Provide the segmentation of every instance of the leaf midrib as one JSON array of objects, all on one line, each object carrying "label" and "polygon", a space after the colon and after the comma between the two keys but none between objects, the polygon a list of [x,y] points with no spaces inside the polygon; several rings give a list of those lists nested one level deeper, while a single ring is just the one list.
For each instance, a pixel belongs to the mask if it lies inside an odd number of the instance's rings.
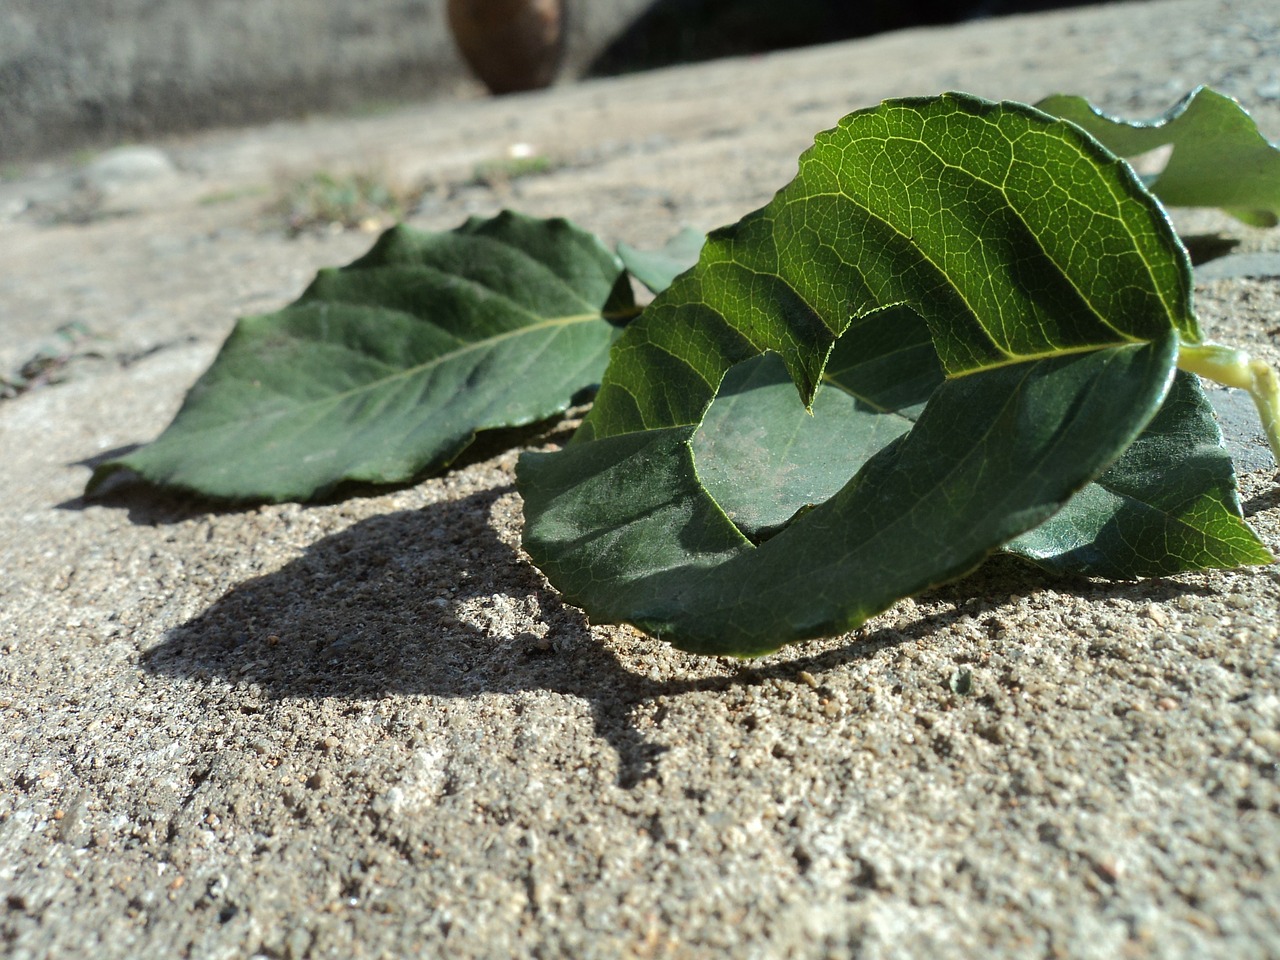
[{"label": "leaf midrib", "polygon": [[[500,341],[556,328],[565,328],[574,324],[599,320],[604,323],[601,313],[585,313],[546,319],[478,341],[465,342],[458,348],[411,367],[400,370],[387,376],[345,391],[310,400],[292,402],[288,408],[262,418],[281,419],[326,406],[338,405],[353,397],[384,388],[395,382],[416,376],[477,350],[494,348]],[[385,312],[411,319],[417,323],[423,323],[421,319],[405,311],[389,310]],[[228,426],[242,427],[243,419],[239,417],[232,422],[221,426],[223,430]]]}]

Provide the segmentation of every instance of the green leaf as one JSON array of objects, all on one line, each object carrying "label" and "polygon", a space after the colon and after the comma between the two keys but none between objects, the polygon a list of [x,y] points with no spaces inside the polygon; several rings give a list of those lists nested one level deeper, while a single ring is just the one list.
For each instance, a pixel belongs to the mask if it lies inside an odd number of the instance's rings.
[{"label": "green leaf", "polygon": [[1280,151],[1263,136],[1249,113],[1233,99],[1200,86],[1162,116],[1148,122],[1130,122],[1103,114],[1080,96],[1054,95],[1036,104],[1040,109],[1078,124],[1116,154],[1130,158],[1170,144],[1173,151],[1163,171],[1149,179],[1147,186],[1166,205],[1220,207],[1250,225],[1268,227],[1280,223]]},{"label": "green leaf", "polygon": [[598,382],[617,331],[613,323],[634,311],[620,261],[593,236],[560,219],[541,220],[505,212],[492,220],[472,220],[448,233],[423,233],[401,226],[386,232],[368,254],[342,270],[323,270],[296,303],[275,314],[241,319],[213,364],[191,390],[174,421],[155,442],[96,468],[86,491],[91,494],[110,473],[127,467],[151,482],[233,500],[306,500],[323,494],[345,480],[393,484],[448,464],[471,443],[477,430],[524,425],[564,411],[574,394]]},{"label": "green leaf", "polygon": [[1122,579],[1168,575],[1189,570],[1271,563],[1274,559],[1242,517],[1234,471],[1212,409],[1195,376],[1179,370],[1169,395],[1154,419],[1117,462],[1043,525],[1006,545],[1006,550],[1030,560],[1052,572]]},{"label": "green leaf", "polygon": [[618,253],[628,271],[654,293],[660,293],[670,285],[678,275],[690,268],[696,263],[706,236],[699,231],[686,227],[669,240],[660,251],[645,251],[624,243],[618,243]]},{"label": "green leaf", "polygon": [[926,325],[910,310],[899,306],[856,319],[837,342],[810,412],[796,402],[795,389],[779,357],[771,352],[732,367],[692,439],[696,472],[705,488],[746,537],[757,543],[781,529],[796,514],[826,501],[874,454],[910,429],[924,405],[944,379]]},{"label": "green leaf", "polygon": [[[801,158],[799,175],[763,209],[710,236],[696,268],[678,278],[618,340],[593,410],[570,445],[560,453],[522,456],[517,479],[526,503],[526,549],[556,587],[597,621],[629,622],[694,651],[753,656],[795,640],[847,631],[902,597],[970,570],[990,552],[1044,522],[1123,453],[1156,412],[1173,375],[1179,339],[1200,340],[1190,305],[1190,266],[1160,207],[1124,164],[1075,127],[1025,106],[954,95],[891,102],[847,117]],[[699,478],[694,445],[699,426],[731,367],[769,351],[779,357],[806,408],[814,408],[833,347],[853,318],[867,318],[900,304],[924,321],[944,375],[912,429],[874,454],[830,498],[779,526],[777,514],[760,516],[757,547],[732,523]],[[790,494],[783,511],[826,492]]]},{"label": "green leaf", "polygon": [[770,205],[708,238],[696,270],[686,274],[651,305],[615,351],[583,439],[672,423],[697,423],[729,366],[768,349],[780,354],[808,406],[832,345],[851,318],[898,302],[910,305],[928,324],[944,369],[953,376],[1020,359],[1159,337],[1172,326],[1188,341],[1201,339],[1190,309],[1191,268],[1159,205],[1139,185],[1128,166],[1065,123],[1052,123],[1022,104],[992,104],[960,93],[936,98],[893,101],[849,116],[802,157],[800,174]]},{"label": "green leaf", "polygon": [[1177,346],[1172,334],[1159,343],[1116,347],[1005,366],[947,381],[936,391],[912,430],[871,458],[838,493],[756,547],[746,540],[697,480],[690,443],[694,427],[667,427],[570,445],[560,453],[522,456],[517,475],[527,511],[525,548],[567,600],[584,608],[595,622],[628,622],[692,652],[743,656],[767,653],[788,642],[846,632],[903,597],[970,572],[997,547],[1048,519],[1140,431],[1160,399]]},{"label": "green leaf", "polygon": [[[838,342],[810,417],[795,402],[794,389],[775,355],[768,354],[733,367],[693,439],[696,471],[706,489],[745,536],[758,543],[783,527],[797,513],[829,499],[864,462],[911,427],[923,403],[943,379],[922,324],[902,308],[857,321]],[[1242,518],[1232,461],[1224,449],[1216,418],[1195,377],[1180,371],[1158,414],[1119,459],[1048,521],[1004,547],[1053,572],[1121,579],[1271,562],[1270,554]],[[887,349],[896,340],[904,349],[896,354]],[[895,386],[893,395],[880,388]]]}]

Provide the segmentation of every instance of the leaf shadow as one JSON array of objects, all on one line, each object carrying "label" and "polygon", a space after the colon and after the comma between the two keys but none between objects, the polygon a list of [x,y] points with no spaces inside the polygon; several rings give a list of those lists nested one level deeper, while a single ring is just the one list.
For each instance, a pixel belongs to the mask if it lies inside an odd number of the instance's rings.
[{"label": "leaf shadow", "polygon": [[[252,685],[260,696],[277,699],[370,701],[397,694],[450,699],[540,691],[576,698],[588,704],[597,736],[609,744],[618,759],[618,785],[629,789],[653,775],[665,747],[648,739],[637,722],[637,709],[659,698],[726,690],[772,680],[801,682],[800,673],[822,674],[934,633],[970,608],[1014,592],[1049,588],[1088,595],[1169,599],[1197,588],[1167,580],[1114,584],[1056,579],[1014,558],[996,557],[965,579],[927,592],[921,599],[942,602],[945,607],[893,628],[869,625],[838,646],[794,647],[758,661],[713,660],[688,654],[688,666],[658,680],[632,669],[627,657],[593,634],[582,612],[563,603],[517,549],[501,539],[491,514],[512,488],[506,485],[416,509],[373,516],[319,540],[280,569],[236,585],[199,614],[173,630],[143,657],[142,668],[157,676]],[[177,500],[167,508],[153,504],[152,513],[182,509]]]},{"label": "leaf shadow", "polygon": [[1198,266],[1229,255],[1241,244],[1241,239],[1216,233],[1184,234],[1180,238],[1187,252],[1193,266]]},{"label": "leaf shadow", "polygon": [[821,674],[939,630],[970,607],[1018,591],[1052,588],[1113,597],[1118,593],[1164,600],[1196,588],[1167,581],[1109,584],[1055,579],[1014,558],[996,557],[965,579],[927,592],[921,599],[943,602],[946,607],[894,628],[867,626],[843,644],[806,653],[799,646],[760,661],[715,661],[689,654],[688,670],[668,679],[653,679],[631,668],[616,651],[593,635],[582,612],[563,603],[515,548],[501,540],[490,516],[496,504],[513,489],[508,485],[412,510],[374,516],[319,540],[281,569],[236,585],[198,615],[171,631],[163,642],[144,656],[142,667],[152,674],[202,682],[216,677],[233,684],[251,684],[266,698],[367,701],[398,694],[454,699],[545,690],[587,702],[597,735],[609,744],[618,758],[618,784],[629,789],[652,775],[665,746],[649,741],[635,722],[636,709],[660,697],[722,691],[775,679],[798,682],[800,672]]},{"label": "leaf shadow", "polygon": [[262,696],[279,699],[375,700],[396,693],[452,699],[543,690],[581,699],[589,705],[597,735],[609,743],[618,757],[618,784],[630,788],[650,775],[663,748],[646,740],[632,718],[636,707],[659,696],[723,688],[737,681],[734,676],[706,676],[705,660],[690,656],[690,677],[655,681],[628,668],[608,646],[592,636],[583,613],[560,602],[534,568],[496,534],[489,512],[510,487],[500,487],[416,510],[378,515],[317,541],[281,569],[233,587],[200,614],[176,628],[143,658],[142,667],[151,674],[200,681],[216,678],[235,684],[253,684]]},{"label": "leaf shadow", "polygon": [[934,588],[920,598],[950,601],[962,612],[968,607],[990,605],[993,598],[1003,598],[1011,594],[1060,593],[1093,602],[1112,600],[1167,603],[1185,595],[1214,596],[1217,591],[1209,586],[1181,579],[1177,576],[1119,580],[1092,578],[1081,575],[1051,573],[1016,555],[997,553],[990,557],[974,572],[959,580]]},{"label": "leaf shadow", "polygon": [[[1246,518],[1250,518],[1259,513],[1280,507],[1280,485],[1275,485],[1252,497],[1242,503],[1242,512]],[[1280,472],[1275,478],[1280,481]]]},{"label": "leaf shadow", "polygon": [[[244,512],[254,509],[254,505],[236,504],[198,496],[188,492],[165,489],[151,485],[130,471],[120,471],[107,479],[103,486],[90,497],[81,494],[56,504],[53,509],[75,512],[82,512],[94,506],[124,510],[130,522],[136,526],[157,527],[180,523],[198,517]],[[141,445],[135,444],[109,451],[71,464],[91,468],[137,449]]]},{"label": "leaf shadow", "polygon": [[[131,470],[122,470],[109,476],[92,497],[81,494],[56,504],[54,509],[81,513],[90,507],[98,506],[125,510],[130,522],[137,526],[161,526],[179,523],[198,517],[243,512],[254,509],[256,505],[235,503],[213,499],[189,492],[152,485]],[[92,470],[103,464],[126,456],[142,447],[143,443],[132,443],[113,448],[67,464]]]},{"label": "leaf shadow", "polygon": [[[325,495],[315,499],[312,504],[332,504],[348,500],[382,496],[417,485],[425,479],[466,468],[516,448],[551,443],[563,444],[572,434],[585,412],[594,387],[574,395],[573,405],[565,412],[521,426],[479,429],[457,456],[446,464],[429,467],[408,480],[398,483],[342,482]],[[194,517],[251,511],[258,508],[260,501],[230,501],[207,497],[191,491],[171,489],[151,483],[133,471],[125,469],[110,475],[91,496],[79,495],[56,505],[55,509],[77,511],[96,505],[126,509],[131,523],[142,526],[156,526],[182,522]],[[69,464],[94,470],[103,463],[121,458],[140,448],[144,444],[128,444]]]}]

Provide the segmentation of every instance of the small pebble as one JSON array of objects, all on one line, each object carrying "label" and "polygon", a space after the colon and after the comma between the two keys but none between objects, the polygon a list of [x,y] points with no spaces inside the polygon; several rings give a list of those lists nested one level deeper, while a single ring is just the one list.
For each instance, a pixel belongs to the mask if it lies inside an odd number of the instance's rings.
[{"label": "small pebble", "polygon": [[1261,748],[1274,754],[1280,755],[1280,731],[1265,729],[1267,730],[1260,730],[1253,734],[1252,738],[1255,744]]},{"label": "small pebble", "polygon": [[1110,884],[1115,884],[1119,879],[1121,870],[1118,863],[1113,857],[1105,856],[1100,856],[1092,859],[1092,865],[1094,870],[1100,878]]},{"label": "small pebble", "polygon": [[1148,604],[1143,611],[1143,615],[1154,623],[1159,626],[1166,626],[1169,621],[1168,615],[1162,608],[1155,604]]},{"label": "small pebble", "polygon": [[1008,741],[1008,737],[1002,724],[998,723],[994,723],[979,727],[976,731],[980,737],[996,745],[1003,745]]},{"label": "small pebble", "polygon": [[110,190],[127,184],[140,183],[151,183],[173,177],[178,171],[166,153],[155,147],[143,146],[124,146],[105,152],[90,163],[80,175],[86,185],[102,190]]}]

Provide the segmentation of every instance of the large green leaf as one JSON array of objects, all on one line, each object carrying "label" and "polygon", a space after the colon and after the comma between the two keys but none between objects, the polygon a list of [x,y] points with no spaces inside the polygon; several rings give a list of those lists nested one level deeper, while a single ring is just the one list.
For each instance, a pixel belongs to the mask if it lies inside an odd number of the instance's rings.
[{"label": "large green leaf", "polygon": [[[748,655],[851,628],[904,595],[964,573],[994,549],[1041,524],[1120,456],[1155,414],[1173,375],[1179,340],[1199,341],[1190,303],[1190,264],[1159,207],[1124,163],[1073,126],[1025,106],[955,95],[890,102],[850,115],[801,157],[799,174],[768,206],[709,238],[698,264],[658,297],[616,344],[593,411],[565,451],[521,457],[519,485],[526,502],[526,549],[557,587],[595,619],[630,622],[694,651]],[[761,518],[759,546],[743,535],[700,481],[693,448],[698,428],[730,368],[765,352],[776,353],[810,408],[834,345],[851,321],[900,303],[924,320],[945,375],[911,431],[874,454],[833,496],[775,531],[777,516]]]},{"label": "large green leaf", "polygon": [[368,254],[344,269],[324,270],[296,303],[276,314],[241,319],[212,366],[195,385],[172,423],[155,442],[97,468],[89,483],[89,493],[115,470],[129,468],[150,481],[232,500],[305,500],[325,493],[343,481],[397,482],[446,465],[470,444],[477,430],[528,424],[564,410],[575,393],[598,382],[617,330],[610,321],[633,313],[630,289],[619,261],[595,237],[558,218],[544,221],[506,212],[488,221],[472,220],[448,233],[423,233],[401,226],[386,232]]},{"label": "large green leaf", "polygon": [[[832,497],[858,468],[892,440],[909,430],[921,408],[943,380],[925,327],[903,307],[856,321],[837,343],[810,416],[795,401],[794,388],[775,355],[767,354],[733,367],[693,439],[695,467],[702,484],[743,534],[756,543],[784,526],[797,513]],[[1004,547],[1053,572],[1119,578],[1166,575],[1189,570],[1270,562],[1271,556],[1242,518],[1232,461],[1224,447],[1215,416],[1195,376],[1180,371],[1158,414],[1118,460],[1045,523]]]},{"label": "large green leaf", "polygon": [[871,458],[832,498],[806,512],[757,547],[746,540],[697,480],[688,426],[629,433],[569,446],[558,454],[521,457],[519,476],[528,518],[524,547],[569,601],[582,606],[595,621],[630,622],[691,652],[742,655],[763,654],[794,640],[831,635],[851,629],[899,599],[973,570],[995,548],[1047,520],[1138,433],[1158,402],[1177,346],[1171,334],[1158,343],[1110,348],[1005,366],[943,383],[912,430]]},{"label": "large green leaf", "polygon": [[1234,100],[1202,86],[1191,92],[1165,114],[1149,122],[1130,122],[1103,114],[1082,97],[1057,94],[1036,104],[1040,109],[1078,124],[1119,156],[1133,157],[1170,144],[1173,150],[1163,170],[1149,179],[1147,185],[1163,203],[1173,206],[1206,206],[1223,208],[1245,222],[1257,226],[1273,226],[1280,222],[1280,151],[1263,136],[1251,116]]}]

